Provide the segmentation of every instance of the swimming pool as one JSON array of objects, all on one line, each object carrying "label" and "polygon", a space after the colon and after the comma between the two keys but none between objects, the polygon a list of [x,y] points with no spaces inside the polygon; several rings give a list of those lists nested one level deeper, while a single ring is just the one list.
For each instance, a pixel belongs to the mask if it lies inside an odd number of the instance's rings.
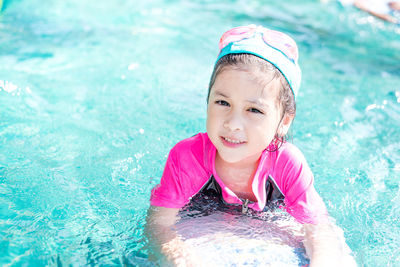
[{"label": "swimming pool", "polygon": [[207,84],[217,52],[217,40],[224,31],[233,26],[255,23],[286,31],[298,41],[303,80],[298,99],[298,112],[293,127],[293,142],[302,149],[315,175],[317,189],[327,204],[330,213],[342,229],[358,263],[362,266],[400,266],[400,40],[400,27],[384,23],[350,7],[343,7],[335,2],[322,3],[314,1],[218,1],[116,1],[38,1],[8,0],[0,18],[0,265],[95,265],[148,264],[143,228],[150,190],[159,180],[168,151],[178,141],[205,129],[205,119]]}]

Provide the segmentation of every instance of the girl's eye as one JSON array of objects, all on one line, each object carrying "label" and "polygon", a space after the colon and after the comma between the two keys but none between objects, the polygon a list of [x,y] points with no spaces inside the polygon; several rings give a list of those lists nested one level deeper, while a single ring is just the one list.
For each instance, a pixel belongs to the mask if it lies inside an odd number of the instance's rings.
[{"label": "girl's eye", "polygon": [[223,100],[218,100],[214,102],[216,103],[216,104],[224,106],[229,106],[229,103]]},{"label": "girl's eye", "polygon": [[250,108],[248,111],[253,113],[260,114],[265,114],[263,112],[258,109],[254,108]]}]

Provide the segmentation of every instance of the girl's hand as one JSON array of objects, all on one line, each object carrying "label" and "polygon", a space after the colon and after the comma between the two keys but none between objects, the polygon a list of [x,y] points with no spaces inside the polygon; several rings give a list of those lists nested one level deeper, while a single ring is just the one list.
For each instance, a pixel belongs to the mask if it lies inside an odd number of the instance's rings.
[{"label": "girl's hand", "polygon": [[174,229],[174,225],[178,219],[178,209],[167,208],[151,206],[149,209],[147,214],[145,231],[149,241],[151,257],[149,259],[159,262],[161,258],[165,260],[170,264],[181,267],[188,266],[204,266],[200,258],[196,254],[194,250],[184,242]]},{"label": "girl's hand", "polygon": [[204,266],[200,258],[196,254],[194,250],[184,242],[181,238],[178,237],[163,245],[161,251],[166,257],[168,262],[173,263],[174,266],[181,267],[191,267]]},{"label": "girl's hand", "polygon": [[309,267],[331,266],[335,267],[339,266],[354,267],[358,266],[352,256],[350,255],[351,251],[345,242],[342,229],[334,225],[326,223],[327,224],[321,224],[315,225],[307,224],[303,225],[305,232],[305,237],[304,244],[307,254],[310,259]]}]

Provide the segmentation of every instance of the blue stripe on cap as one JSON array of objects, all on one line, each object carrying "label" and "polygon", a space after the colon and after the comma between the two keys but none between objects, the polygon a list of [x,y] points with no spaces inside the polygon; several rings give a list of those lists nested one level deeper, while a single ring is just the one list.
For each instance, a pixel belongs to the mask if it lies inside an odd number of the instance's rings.
[{"label": "blue stripe on cap", "polygon": [[269,62],[275,66],[283,75],[287,81],[295,97],[297,96],[298,91],[300,87],[301,79],[301,70],[298,64],[293,61],[286,56],[283,52],[269,45],[264,41],[261,33],[257,33],[250,38],[246,38],[239,41],[234,42],[230,43],[223,48],[218,56],[217,61],[224,56],[230,54],[234,54],[245,53],[254,55],[263,59]]}]

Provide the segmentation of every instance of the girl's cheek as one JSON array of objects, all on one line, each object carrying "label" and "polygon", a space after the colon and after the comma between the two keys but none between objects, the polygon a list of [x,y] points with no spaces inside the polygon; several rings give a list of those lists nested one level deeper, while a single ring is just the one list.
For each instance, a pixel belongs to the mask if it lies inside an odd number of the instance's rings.
[{"label": "girl's cheek", "polygon": [[218,112],[218,108],[217,108],[214,106],[210,107],[209,108],[208,116],[214,116],[212,117],[219,116],[217,115],[221,112]]}]

